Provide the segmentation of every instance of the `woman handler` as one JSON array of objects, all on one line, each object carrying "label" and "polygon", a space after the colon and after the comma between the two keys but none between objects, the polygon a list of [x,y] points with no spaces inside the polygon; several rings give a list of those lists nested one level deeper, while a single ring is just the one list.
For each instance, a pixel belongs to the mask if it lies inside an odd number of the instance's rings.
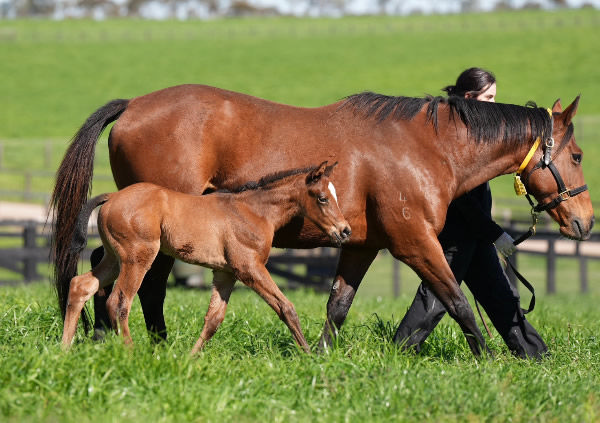
[{"label": "woman handler", "polygon": [[[507,257],[516,250],[511,237],[491,219],[492,200],[489,184],[485,183],[452,202],[449,207],[445,225],[439,237],[446,258],[456,279],[460,283],[464,281],[483,308],[513,354],[523,358],[540,358],[549,350],[541,337],[525,317],[520,306],[519,296],[516,288],[512,286],[500,264],[497,251]],[[410,307],[400,324],[394,337],[394,341],[406,349],[413,348],[418,352],[425,340],[446,313],[444,306],[422,282]],[[450,96],[459,96],[476,100],[494,102],[496,94],[496,80],[492,73],[479,68],[470,68],[461,73],[454,85],[443,89]]]}]

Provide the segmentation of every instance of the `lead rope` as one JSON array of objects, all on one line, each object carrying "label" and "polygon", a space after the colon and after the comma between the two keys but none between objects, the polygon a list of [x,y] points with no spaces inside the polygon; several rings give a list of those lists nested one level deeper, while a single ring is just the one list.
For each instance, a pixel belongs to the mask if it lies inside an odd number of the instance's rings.
[{"label": "lead rope", "polygon": [[[520,175],[532,158],[540,143],[541,139],[539,136],[519,167],[515,175],[514,187],[517,195],[525,195],[531,207],[530,213],[532,218],[532,223],[527,232],[516,239],[513,243],[516,246],[532,236],[536,234],[536,227],[538,220],[538,212],[534,203],[520,178]],[[510,260],[506,257],[505,261],[522,284],[531,292],[532,296],[529,306],[527,310],[521,308],[523,314],[527,314],[533,310],[535,306],[535,293],[534,288],[528,280],[519,273]],[[552,110],[547,107],[547,111],[550,117],[550,136],[545,142],[546,149],[543,154],[543,161],[547,166],[551,160],[551,153],[554,146],[554,140],[552,136],[553,130],[553,125]]]},{"label": "lead rope", "polygon": [[[535,210],[535,206],[528,193],[525,186],[520,177],[523,171],[531,160],[542,139],[538,137],[522,162],[517,171],[514,178],[514,187],[516,195],[525,195],[531,207],[532,224],[526,233],[517,238],[513,243],[516,246],[532,236],[536,234],[536,227],[538,219],[538,214]],[[522,313],[526,314],[533,310],[535,303],[535,294],[533,286],[519,273],[509,259],[505,258],[505,266],[509,265],[517,278],[530,290],[532,297],[530,304],[527,310],[522,309]],[[484,318],[479,306],[479,302],[474,298],[477,311],[490,339],[494,338]],[[554,146],[554,139],[551,137],[546,143],[547,148],[544,157],[544,162],[549,161],[552,147]],[[552,111],[547,109],[551,119],[551,124],[553,127],[552,115]],[[549,134],[552,135],[552,129]]]}]

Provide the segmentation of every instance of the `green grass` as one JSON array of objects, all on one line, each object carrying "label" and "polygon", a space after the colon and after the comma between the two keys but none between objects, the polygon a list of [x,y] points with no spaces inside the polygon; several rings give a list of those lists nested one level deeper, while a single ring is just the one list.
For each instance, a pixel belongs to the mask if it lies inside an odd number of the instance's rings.
[{"label": "green grass", "polygon": [[[600,420],[600,350],[598,340],[597,295],[544,297],[530,319],[548,343],[552,355],[539,363],[514,359],[496,335],[488,342],[496,356],[490,360],[474,361],[458,326],[446,317],[429,338],[421,355],[401,353],[389,340],[411,297],[395,299],[357,296],[336,347],[326,356],[305,355],[298,351],[284,325],[258,296],[244,288],[234,291],[224,325],[196,360],[187,356],[199,334],[210,293],[175,289],[168,291],[166,306],[169,341],[154,348],[148,341],[137,301],[132,312],[133,351],[126,350],[119,337],[110,336],[104,343],[96,344],[80,335],[70,353],[61,352],[59,344],[62,329],[52,295],[46,283],[26,286],[0,289],[0,420],[7,421],[115,422],[120,421],[275,421],[284,422],[379,421],[536,421],[591,422]],[[316,345],[324,318],[326,296],[298,290],[287,295],[296,305],[309,344]]]}]

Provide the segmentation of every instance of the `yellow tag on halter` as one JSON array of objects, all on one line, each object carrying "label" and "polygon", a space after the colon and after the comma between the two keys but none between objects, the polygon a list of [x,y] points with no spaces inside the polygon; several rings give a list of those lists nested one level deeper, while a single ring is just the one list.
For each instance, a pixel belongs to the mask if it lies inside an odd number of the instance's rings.
[{"label": "yellow tag on halter", "polygon": [[516,195],[520,196],[522,195],[526,195],[527,193],[526,189],[522,181],[521,180],[520,176],[515,174],[514,181],[514,187]]},{"label": "yellow tag on halter", "polygon": [[515,175],[514,186],[515,191],[517,195],[523,195],[527,194],[526,188],[520,178],[520,175],[526,167],[530,161],[538,147],[541,141],[541,137],[538,137],[529,151],[526,156],[524,160],[519,167]]}]

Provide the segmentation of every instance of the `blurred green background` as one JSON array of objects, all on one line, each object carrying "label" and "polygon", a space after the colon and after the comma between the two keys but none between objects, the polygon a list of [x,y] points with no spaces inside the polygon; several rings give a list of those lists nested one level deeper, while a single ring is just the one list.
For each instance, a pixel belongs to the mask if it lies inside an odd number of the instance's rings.
[{"label": "blurred green background", "polygon": [[[585,152],[584,167],[593,200],[600,200],[595,188],[600,176],[592,164],[600,154],[597,138],[600,133],[600,30],[600,11],[583,9],[552,11],[515,11],[502,13],[395,17],[361,17],[337,19],[225,19],[210,21],[163,22],[134,20],[88,21],[0,21],[0,141],[3,150],[0,165],[3,169],[55,170],[71,136],[94,110],[113,98],[130,98],[169,86],[185,83],[201,83],[242,92],[280,102],[309,107],[331,103],[351,94],[367,90],[393,95],[421,96],[427,94],[442,95],[441,88],[453,82],[462,70],[473,65],[494,71],[498,80],[498,101],[519,104],[533,100],[541,106],[550,106],[559,97],[567,106],[578,94],[582,95],[576,122],[576,136]],[[500,177],[493,185],[495,199],[513,198],[512,183]],[[105,146],[100,142],[96,175],[110,175]],[[52,179],[43,174],[33,176],[32,191],[50,191]],[[23,186],[22,175],[0,173],[0,185],[16,187]],[[101,192],[113,187],[100,179],[97,188]]]}]

